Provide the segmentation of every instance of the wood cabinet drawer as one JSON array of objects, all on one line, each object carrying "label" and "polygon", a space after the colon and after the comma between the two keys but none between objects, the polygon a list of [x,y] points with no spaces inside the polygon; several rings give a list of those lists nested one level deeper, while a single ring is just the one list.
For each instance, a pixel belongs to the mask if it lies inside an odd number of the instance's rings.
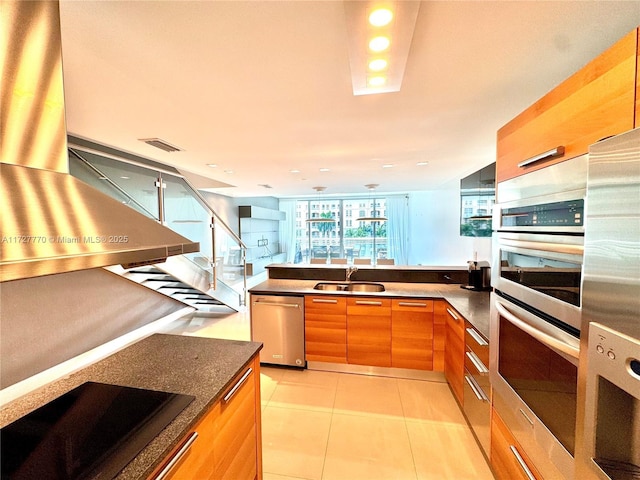
[{"label": "wood cabinet drawer", "polygon": [[[586,153],[590,145],[605,137],[628,131],[634,127],[636,68],[638,33],[634,30],[606,51],[559,85],[499,130],[497,137],[497,163],[496,167],[497,183]],[[559,146],[564,147],[564,154],[555,158],[545,159],[523,166],[519,164]],[[500,194],[498,185],[498,202]]]},{"label": "wood cabinet drawer", "polygon": [[324,295],[320,296],[305,296],[305,313],[323,313],[346,314],[347,297],[341,296],[335,296]]},{"label": "wood cabinet drawer", "polygon": [[495,475],[498,480],[522,480],[543,479],[537,470],[503,421],[496,412],[492,409],[491,418],[491,440],[490,457],[491,465]]},{"label": "wood cabinet drawer", "polygon": [[[489,364],[489,343],[484,336],[477,331],[468,321],[465,321],[465,343],[467,347],[467,350],[471,351],[484,366],[488,368]],[[474,371],[469,366],[466,358],[465,360],[465,365],[470,371]]]},{"label": "wood cabinet drawer", "polygon": [[387,315],[391,315],[391,300],[382,298],[370,297],[347,298],[347,315],[370,315],[374,316]]},{"label": "wood cabinet drawer", "polygon": [[425,299],[392,299],[392,311],[428,312],[434,312],[434,301]]}]

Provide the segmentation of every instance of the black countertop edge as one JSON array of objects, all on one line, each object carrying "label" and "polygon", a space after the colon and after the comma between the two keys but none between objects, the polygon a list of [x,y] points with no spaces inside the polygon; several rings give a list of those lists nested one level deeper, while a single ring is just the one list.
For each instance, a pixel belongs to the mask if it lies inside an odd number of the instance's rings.
[{"label": "black countertop edge", "polygon": [[196,398],[117,475],[117,480],[145,479],[153,472],[204,415],[218,400],[237,374],[247,367],[251,360],[262,348],[262,343],[166,334],[153,334],[73,374],[44,386],[3,406],[0,412],[0,425],[5,426],[83,383],[90,381],[192,395]]},{"label": "black countertop edge", "polygon": [[314,264],[272,264],[265,267],[268,271],[269,279],[280,279],[303,280],[308,279],[334,281],[344,280],[347,268],[354,266],[357,270],[350,276],[353,281],[370,281],[416,283],[430,283],[463,284],[468,282],[468,268],[456,266],[451,267],[425,266],[368,265]]},{"label": "black countertop edge", "polygon": [[[314,280],[269,279],[249,289],[251,295],[288,295],[299,296],[312,295],[357,296],[361,297],[366,296],[394,298],[421,298],[444,299],[472,324],[489,341],[490,303],[490,292],[486,291],[480,292],[466,290],[457,285],[430,283],[425,284],[394,282],[374,282],[384,284],[385,292],[364,292],[317,290],[313,288],[319,281]],[[334,283],[347,283],[338,281]]]}]

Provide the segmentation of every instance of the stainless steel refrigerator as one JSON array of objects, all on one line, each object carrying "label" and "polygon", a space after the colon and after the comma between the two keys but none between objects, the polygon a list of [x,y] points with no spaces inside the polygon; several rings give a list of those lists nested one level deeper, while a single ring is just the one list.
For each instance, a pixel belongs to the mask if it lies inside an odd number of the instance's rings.
[{"label": "stainless steel refrigerator", "polygon": [[582,313],[582,328],[578,392],[578,413],[576,463],[576,479],[606,479],[621,480],[640,478],[640,128],[593,144],[589,152],[585,229]]}]

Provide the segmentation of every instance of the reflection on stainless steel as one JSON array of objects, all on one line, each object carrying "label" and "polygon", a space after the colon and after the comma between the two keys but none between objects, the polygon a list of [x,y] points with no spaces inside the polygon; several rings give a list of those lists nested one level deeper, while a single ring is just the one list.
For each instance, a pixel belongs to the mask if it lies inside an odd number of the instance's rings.
[{"label": "reflection on stainless steel", "polygon": [[[583,297],[583,333],[581,338],[582,348],[578,396],[580,403],[586,405],[584,412],[578,411],[578,436],[585,439],[578,444],[576,476],[581,479],[615,479],[638,478],[640,443],[640,377],[630,375],[631,360],[624,354],[625,363],[620,362],[620,346],[611,345],[615,359],[609,357],[609,342],[619,337],[627,339],[637,359],[640,355],[640,183],[640,128],[591,145],[589,156],[588,199],[586,219]],[[636,476],[631,478],[620,467],[626,463],[634,467]],[[608,343],[598,342],[599,338],[593,338],[594,332],[605,337]],[[595,456],[599,457],[600,467],[591,459]],[[596,353],[599,343],[605,355]],[[596,328],[593,323],[601,324],[604,330]]]},{"label": "reflection on stainless steel", "polygon": [[251,340],[264,343],[260,354],[261,363],[305,367],[304,310],[304,297],[262,295],[252,297],[250,317],[251,321]]},{"label": "reflection on stainless steel", "polygon": [[362,282],[340,283],[321,282],[312,287],[317,290],[340,291],[367,292],[382,292],[386,290],[383,284]]},{"label": "reflection on stainless steel", "polygon": [[0,87],[0,148],[3,162],[30,166],[68,173],[67,158],[66,126],[65,122],[59,8],[57,1],[35,1],[17,2],[3,2],[0,11],[0,42],[4,51]]},{"label": "reflection on stainless steel", "polygon": [[527,310],[492,292],[490,359],[490,377],[493,390],[493,405],[545,478],[573,478],[575,437],[577,373],[579,350],[579,341],[576,335],[570,333]]},{"label": "reflection on stainless steel", "polygon": [[584,245],[584,211],[587,177],[588,156],[581,156],[500,183],[498,187],[499,203],[494,212],[492,279],[491,327],[490,372],[494,407],[545,478],[574,478],[575,463],[578,373],[578,359],[580,354],[581,294]]},{"label": "reflection on stainless steel", "polygon": [[622,480],[640,478],[640,397],[640,340],[632,338],[596,323],[592,323],[589,330],[589,340],[586,407],[584,437],[586,463],[595,474],[595,478]]},{"label": "reflection on stainless steel", "polygon": [[580,308],[583,252],[583,237],[579,235],[546,235],[539,233],[495,232],[493,242],[492,285],[495,289],[512,296],[532,307],[544,312],[579,330],[581,326],[581,312]]},{"label": "reflection on stainless steel", "polygon": [[67,174],[13,165],[2,164],[0,179],[0,203],[4,206],[0,229],[2,240],[2,248],[0,252],[0,280],[4,281],[116,264],[156,263],[164,261],[167,256],[199,251],[199,244],[192,242]]},{"label": "reflection on stainless steel", "polygon": [[5,281],[117,264],[143,264],[163,262],[170,255],[197,252],[200,245],[192,242],[70,176],[68,172],[67,144],[64,117],[59,6],[57,1],[36,1],[32,2],[2,2],[0,31],[4,47],[0,118],[0,145],[3,162],[0,166],[0,204],[3,209],[0,226],[0,281]]}]

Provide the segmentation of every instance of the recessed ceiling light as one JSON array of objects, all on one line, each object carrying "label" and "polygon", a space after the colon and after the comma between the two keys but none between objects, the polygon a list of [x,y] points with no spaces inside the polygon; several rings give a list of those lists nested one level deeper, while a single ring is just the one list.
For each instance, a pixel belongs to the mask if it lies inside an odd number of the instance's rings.
[{"label": "recessed ceiling light", "polygon": [[319,171],[322,172],[328,172],[331,170],[328,168],[320,168]]},{"label": "recessed ceiling light", "polygon": [[296,169],[292,169],[291,171],[290,169],[290,173],[296,174],[300,173],[300,170]]},{"label": "recessed ceiling light", "polygon": [[368,85],[372,87],[377,87],[384,86],[386,83],[386,78],[382,76],[377,76],[373,77],[368,78]]},{"label": "recessed ceiling light", "polygon": [[382,168],[392,168],[395,166],[392,164],[384,164],[383,163]]},{"label": "recessed ceiling light", "polygon": [[213,168],[217,168],[217,164],[207,164],[208,167]]},{"label": "recessed ceiling light", "polygon": [[385,50],[389,47],[390,43],[389,38],[383,36],[379,36],[370,40],[369,45],[370,50],[374,52],[381,52]]},{"label": "recessed ceiling light", "polygon": [[393,13],[388,9],[384,8],[380,8],[373,11],[369,16],[369,22],[372,26],[381,27],[386,25],[390,23],[393,18]]},{"label": "recessed ceiling light", "polygon": [[416,165],[419,166],[424,166],[428,164],[428,162],[424,161],[420,161],[422,162],[417,162]]},{"label": "recessed ceiling light", "polygon": [[387,66],[388,64],[387,60],[383,59],[375,59],[370,62],[368,66],[371,71],[375,71],[376,72],[384,70]]},{"label": "recessed ceiling light", "polygon": [[225,170],[224,173],[228,174],[232,174],[235,172],[232,170]]},{"label": "recessed ceiling light", "polygon": [[120,178],[126,180],[130,179],[130,177],[128,176],[120,176]]}]

